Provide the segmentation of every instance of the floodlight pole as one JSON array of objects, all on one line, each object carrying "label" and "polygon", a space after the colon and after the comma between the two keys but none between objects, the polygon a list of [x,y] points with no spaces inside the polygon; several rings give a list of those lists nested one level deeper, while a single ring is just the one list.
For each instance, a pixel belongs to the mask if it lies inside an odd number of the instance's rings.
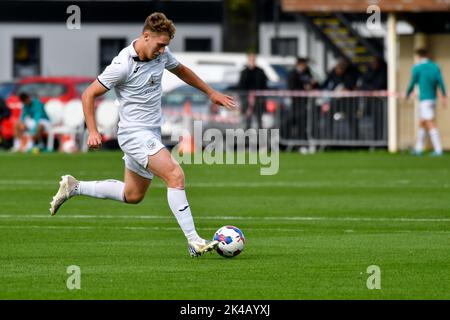
[{"label": "floodlight pole", "polygon": [[398,98],[396,94],[398,90],[397,82],[398,50],[397,21],[396,13],[389,13],[388,18],[388,36],[387,46],[388,56],[388,90],[390,94],[388,98],[388,150],[390,153],[394,153],[398,151]]}]

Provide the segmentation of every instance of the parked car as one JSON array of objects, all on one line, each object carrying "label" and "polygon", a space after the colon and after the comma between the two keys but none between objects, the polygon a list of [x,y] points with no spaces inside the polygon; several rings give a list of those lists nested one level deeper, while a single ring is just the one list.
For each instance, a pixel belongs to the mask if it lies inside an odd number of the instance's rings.
[{"label": "parked car", "polygon": [[51,99],[58,99],[63,102],[67,102],[73,99],[80,98],[82,93],[95,78],[87,77],[42,77],[26,77],[18,81],[12,94],[7,99],[7,104],[11,111],[11,117],[2,123],[1,132],[2,137],[6,139],[12,138],[14,133],[14,124],[20,117],[22,106],[22,104],[19,99],[20,93],[25,92],[32,96],[37,97],[44,103]]},{"label": "parked car", "polygon": [[61,100],[62,102],[66,102],[76,98],[79,98],[83,92],[95,78],[87,77],[27,77],[22,79],[18,82],[13,94],[10,98],[11,101],[17,99],[20,93],[25,92],[33,96],[39,97],[43,103],[47,102],[50,99],[55,98]]}]

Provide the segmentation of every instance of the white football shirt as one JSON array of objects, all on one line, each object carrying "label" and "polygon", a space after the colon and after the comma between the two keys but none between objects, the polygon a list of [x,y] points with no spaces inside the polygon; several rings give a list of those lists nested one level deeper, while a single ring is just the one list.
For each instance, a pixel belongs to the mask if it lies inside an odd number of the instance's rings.
[{"label": "white football shirt", "polygon": [[122,131],[159,128],[162,122],[161,107],[161,101],[162,91],[161,82],[164,69],[170,70],[177,67],[179,63],[171,53],[168,47],[165,48],[164,53],[152,60],[146,61],[141,61],[138,56],[134,48],[135,39],[131,44],[120,52],[97,78],[97,79],[105,88],[109,90],[114,87],[120,105],[119,112],[119,132]]}]

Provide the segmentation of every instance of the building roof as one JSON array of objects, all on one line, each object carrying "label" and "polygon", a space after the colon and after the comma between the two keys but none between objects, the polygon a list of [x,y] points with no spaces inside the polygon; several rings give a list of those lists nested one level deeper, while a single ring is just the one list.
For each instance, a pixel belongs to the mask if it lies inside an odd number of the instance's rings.
[{"label": "building roof", "polygon": [[382,12],[421,12],[426,11],[439,12],[450,11],[450,2],[441,0],[380,0],[378,1],[368,0],[289,0],[282,0],[282,10],[288,12],[309,12],[314,11],[318,12],[323,11],[332,12],[366,12],[369,6],[376,4],[380,8]]}]

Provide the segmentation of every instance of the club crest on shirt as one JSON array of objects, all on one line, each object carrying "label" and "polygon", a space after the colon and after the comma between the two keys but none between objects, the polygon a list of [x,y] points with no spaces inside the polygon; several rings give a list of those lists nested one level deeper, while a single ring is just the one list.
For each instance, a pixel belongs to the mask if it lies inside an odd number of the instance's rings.
[{"label": "club crest on shirt", "polygon": [[156,90],[159,88],[158,85],[157,77],[156,77],[152,75],[147,82],[148,88],[142,93],[147,94]]}]

